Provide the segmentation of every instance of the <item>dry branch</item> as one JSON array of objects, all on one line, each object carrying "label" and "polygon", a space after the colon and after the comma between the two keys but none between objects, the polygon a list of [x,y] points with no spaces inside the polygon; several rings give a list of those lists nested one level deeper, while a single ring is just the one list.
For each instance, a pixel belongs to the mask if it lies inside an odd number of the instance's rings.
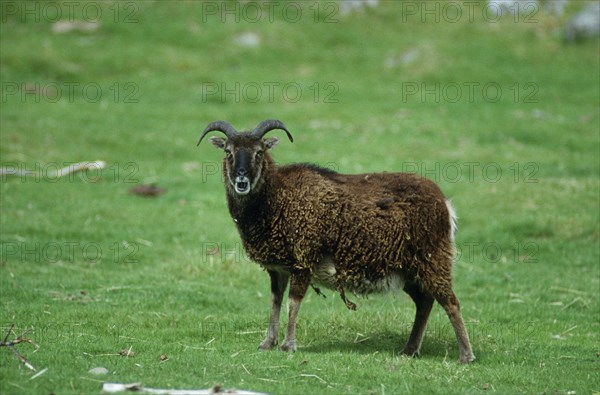
[{"label": "dry branch", "polygon": [[189,390],[165,389],[146,388],[138,384],[105,383],[104,382],[102,389],[103,393],[111,393],[132,392],[152,394],[163,395],[209,395],[220,394],[243,395],[264,395],[266,394],[249,391],[231,389],[233,390],[225,390],[217,385],[211,389]]},{"label": "dry branch", "polygon": [[0,343],[0,347],[6,347],[10,349],[25,366],[35,372],[36,370],[29,362],[15,347],[18,343],[28,343],[34,346],[36,352],[39,347],[36,343],[29,339],[23,336],[32,330],[30,329],[25,330],[22,334],[18,336],[12,341],[8,341],[8,338],[14,327],[13,323],[8,330],[4,339]]}]

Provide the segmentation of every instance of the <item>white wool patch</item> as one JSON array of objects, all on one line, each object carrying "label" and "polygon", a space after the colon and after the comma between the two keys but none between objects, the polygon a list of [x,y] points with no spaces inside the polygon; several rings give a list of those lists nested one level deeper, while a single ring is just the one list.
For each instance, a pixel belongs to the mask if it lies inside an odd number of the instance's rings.
[{"label": "white wool patch", "polygon": [[313,280],[316,283],[324,286],[330,289],[335,289],[336,285],[336,271],[332,258],[327,256],[322,259],[315,268]]},{"label": "white wool patch", "polygon": [[[400,292],[403,289],[405,282],[401,274],[396,272],[389,274],[385,277],[373,282],[366,279],[362,279],[357,283],[346,283],[340,284],[343,288],[358,295],[367,295],[373,293]],[[313,283],[319,286],[323,286],[329,289],[336,290],[336,270],[335,265],[331,258],[327,256],[317,265],[313,274]]]},{"label": "white wool patch", "polygon": [[446,205],[448,209],[450,219],[451,231],[450,233],[451,241],[454,245],[455,241],[455,236],[457,229],[457,216],[456,211],[452,203],[448,198],[446,201]]}]

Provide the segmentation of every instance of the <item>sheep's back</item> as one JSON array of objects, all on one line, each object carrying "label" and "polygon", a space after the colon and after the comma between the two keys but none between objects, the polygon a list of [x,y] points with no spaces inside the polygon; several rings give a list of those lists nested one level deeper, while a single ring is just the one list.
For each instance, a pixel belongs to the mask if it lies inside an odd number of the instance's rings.
[{"label": "sheep's back", "polygon": [[294,190],[293,199],[282,204],[286,209],[286,216],[295,219],[287,222],[292,228],[292,236],[299,235],[324,244],[318,247],[332,255],[336,262],[351,264],[355,262],[376,264],[384,267],[405,264],[409,261],[435,253],[441,247],[446,250],[450,250],[450,220],[445,198],[438,186],[431,181],[418,175],[409,173],[376,173],[353,175],[345,175],[308,165],[289,165],[281,171],[288,189]]}]

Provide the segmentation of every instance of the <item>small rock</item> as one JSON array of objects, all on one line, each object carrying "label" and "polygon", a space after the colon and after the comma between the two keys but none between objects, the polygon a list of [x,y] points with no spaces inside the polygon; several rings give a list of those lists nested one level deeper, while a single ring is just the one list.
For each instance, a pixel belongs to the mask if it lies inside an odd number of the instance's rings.
[{"label": "small rock", "polygon": [[260,44],[260,37],[255,33],[251,32],[247,32],[242,34],[241,34],[235,38],[236,43],[241,46],[251,48],[257,48]]},{"label": "small rock", "polygon": [[389,69],[395,68],[401,65],[407,65],[412,63],[419,59],[419,51],[416,49],[410,49],[400,54],[392,54],[387,56],[384,61],[384,66]]},{"label": "small rock", "polygon": [[89,370],[88,373],[95,375],[104,375],[109,373],[108,369],[103,367],[96,367]]},{"label": "small rock", "polygon": [[571,42],[600,35],[600,2],[594,2],[589,4],[581,11],[572,18],[567,24],[565,28],[565,39],[570,42]]},{"label": "small rock", "polygon": [[88,32],[92,32],[96,30],[100,27],[100,23],[92,21],[58,21],[52,25],[52,32],[60,34],[63,33],[68,33],[72,31]]},{"label": "small rock", "polygon": [[401,55],[399,60],[401,64],[408,64],[418,59],[419,53],[416,49],[412,49],[408,51],[407,51]]}]

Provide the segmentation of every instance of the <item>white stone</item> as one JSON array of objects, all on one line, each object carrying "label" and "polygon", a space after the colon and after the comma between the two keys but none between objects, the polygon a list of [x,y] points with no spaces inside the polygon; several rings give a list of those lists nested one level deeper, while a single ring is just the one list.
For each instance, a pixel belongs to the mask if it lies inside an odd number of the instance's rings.
[{"label": "white stone", "polygon": [[104,368],[105,367],[96,367],[89,370],[88,373],[95,375],[104,375],[109,373],[108,369]]}]

